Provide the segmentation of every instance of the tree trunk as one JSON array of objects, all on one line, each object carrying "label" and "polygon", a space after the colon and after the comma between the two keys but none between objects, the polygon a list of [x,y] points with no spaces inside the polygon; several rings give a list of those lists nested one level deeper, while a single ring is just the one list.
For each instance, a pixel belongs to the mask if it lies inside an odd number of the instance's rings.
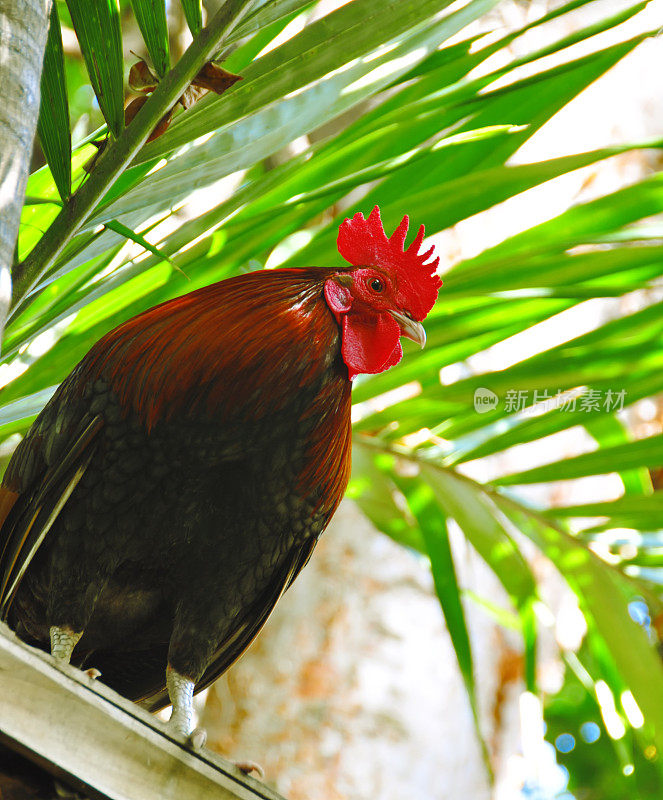
[{"label": "tree trunk", "polygon": [[51,0],[2,0],[0,7],[0,85],[2,89],[2,102],[0,106],[0,336],[3,328],[11,297],[11,267],[15,248],[38,115],[40,98],[40,82],[43,58],[48,29]]}]

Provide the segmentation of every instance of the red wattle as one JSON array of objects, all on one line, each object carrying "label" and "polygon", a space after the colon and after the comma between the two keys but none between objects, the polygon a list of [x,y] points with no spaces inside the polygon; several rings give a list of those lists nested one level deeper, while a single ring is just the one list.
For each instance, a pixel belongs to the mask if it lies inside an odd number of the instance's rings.
[{"label": "red wattle", "polygon": [[403,354],[400,342],[401,330],[395,319],[388,313],[365,315],[350,312],[343,316],[342,344],[342,356],[348,368],[350,380],[358,374],[377,374],[400,362]]}]

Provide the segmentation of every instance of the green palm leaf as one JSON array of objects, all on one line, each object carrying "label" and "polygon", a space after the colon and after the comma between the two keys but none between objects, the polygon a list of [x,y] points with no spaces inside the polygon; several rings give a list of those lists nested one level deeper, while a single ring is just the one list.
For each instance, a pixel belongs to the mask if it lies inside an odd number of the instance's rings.
[{"label": "green palm leaf", "polygon": [[69,113],[65,80],[64,63],[60,25],[56,2],[51,9],[49,29],[44,58],[41,83],[41,100],[38,124],[38,135],[60,196],[63,200],[67,200],[71,193],[71,142],[69,124]]},{"label": "green palm leaf", "polygon": [[67,0],[67,4],[95,94],[105,119],[113,136],[118,137],[124,126],[124,106],[122,40],[120,24],[119,6],[117,0]]}]

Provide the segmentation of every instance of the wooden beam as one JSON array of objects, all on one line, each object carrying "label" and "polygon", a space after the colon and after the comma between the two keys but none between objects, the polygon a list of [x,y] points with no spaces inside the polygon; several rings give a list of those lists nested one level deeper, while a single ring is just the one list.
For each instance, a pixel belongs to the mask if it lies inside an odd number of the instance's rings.
[{"label": "wooden beam", "polygon": [[107,687],[69,665],[57,665],[50,656],[23,643],[4,625],[0,625],[0,737],[5,744],[92,797],[113,800],[228,800],[284,800],[267,786],[245,775],[231,763],[207,750],[193,751],[179,738],[168,731],[162,722]]}]

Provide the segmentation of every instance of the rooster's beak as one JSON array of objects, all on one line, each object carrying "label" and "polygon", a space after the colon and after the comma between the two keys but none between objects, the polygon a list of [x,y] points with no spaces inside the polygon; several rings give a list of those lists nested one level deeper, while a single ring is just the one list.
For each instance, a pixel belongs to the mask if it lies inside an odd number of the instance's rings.
[{"label": "rooster's beak", "polygon": [[423,325],[406,314],[392,310],[388,311],[393,318],[397,321],[401,329],[402,335],[419,344],[422,349],[426,345],[426,333]]}]

